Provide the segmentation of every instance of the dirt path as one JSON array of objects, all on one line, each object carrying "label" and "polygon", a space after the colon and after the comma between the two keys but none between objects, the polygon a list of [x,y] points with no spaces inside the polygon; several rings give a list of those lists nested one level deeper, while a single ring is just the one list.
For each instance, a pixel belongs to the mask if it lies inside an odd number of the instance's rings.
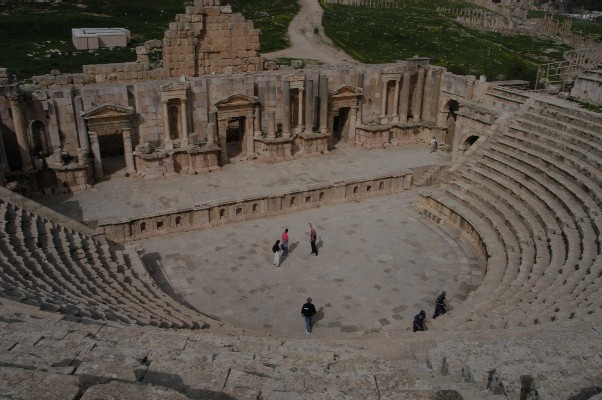
[{"label": "dirt path", "polygon": [[343,51],[335,47],[330,39],[325,34],[322,25],[322,19],[323,11],[317,0],[298,0],[301,6],[299,13],[293,19],[288,29],[288,34],[290,42],[292,46],[286,49],[270,53],[261,54],[267,59],[282,58],[282,57],[314,60],[329,64],[354,63],[359,63]]}]

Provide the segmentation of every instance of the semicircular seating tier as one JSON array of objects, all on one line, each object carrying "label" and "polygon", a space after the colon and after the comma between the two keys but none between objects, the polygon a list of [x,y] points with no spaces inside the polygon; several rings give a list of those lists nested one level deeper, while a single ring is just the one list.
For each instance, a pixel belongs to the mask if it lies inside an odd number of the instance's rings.
[{"label": "semicircular seating tier", "polygon": [[150,325],[168,328],[199,328],[218,322],[203,316],[171,298],[155,284],[142,265],[136,251],[130,251],[125,255],[120,249],[111,249],[102,235],[97,238],[92,238],[93,230],[61,216],[4,188],[0,188],[0,292],[0,296],[39,306],[43,310],[53,311],[80,318],[117,321],[129,324]]},{"label": "semicircular seating tier", "polygon": [[[586,314],[599,313],[602,306],[602,264],[600,234],[602,223],[602,117],[598,114],[532,95],[524,95],[519,108],[487,136],[480,138],[475,149],[440,188],[422,192],[421,207],[425,214],[438,221],[442,220],[464,233],[472,242],[480,255],[485,275],[482,285],[468,296],[467,301],[453,309],[453,315],[444,322],[446,328],[499,328],[537,324],[576,318]],[[498,95],[512,96],[513,92],[497,88]]]}]

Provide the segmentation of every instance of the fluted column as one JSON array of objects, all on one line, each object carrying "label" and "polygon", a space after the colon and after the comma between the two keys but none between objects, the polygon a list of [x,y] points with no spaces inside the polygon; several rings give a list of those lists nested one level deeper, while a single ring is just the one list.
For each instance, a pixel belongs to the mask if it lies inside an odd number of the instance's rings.
[{"label": "fluted column", "polygon": [[418,75],[414,98],[413,101],[413,120],[416,122],[420,122],[421,118],[422,102],[424,83],[424,66],[420,65],[418,67]]},{"label": "fluted column", "polygon": [[313,125],[314,127],[313,120],[313,80],[307,80],[305,84],[306,85],[305,102],[305,132],[311,134],[313,131]]},{"label": "fluted column", "polygon": [[474,92],[474,87],[476,78],[473,76],[468,76],[466,82],[466,94],[465,96],[467,100],[471,100],[473,98]]},{"label": "fluted column", "polygon": [[320,133],[324,134],[328,132],[328,125],[327,127],[328,119],[328,77],[322,76],[320,79],[319,95],[320,103],[320,114],[319,129]]},{"label": "fluted column", "polygon": [[253,126],[253,136],[257,138],[261,137],[261,105],[257,103],[254,107]]},{"label": "fluted column", "polygon": [[218,127],[219,143],[221,150],[221,161],[224,165],[229,162],[229,158],[227,152],[227,140],[226,135],[228,124],[226,118],[219,118],[218,121]]},{"label": "fluted column", "polygon": [[182,143],[183,143],[187,144],[188,140],[188,120],[186,102],[187,98],[185,97],[180,99],[181,111],[181,118],[182,132],[181,137]]},{"label": "fluted column", "polygon": [[303,112],[304,92],[304,88],[299,88],[298,91],[298,124],[297,126],[299,130],[300,133],[304,130],[303,119]]},{"label": "fluted column", "polygon": [[348,142],[353,143],[355,143],[356,125],[358,107],[351,107],[350,112],[349,120],[348,137]]},{"label": "fluted column", "polygon": [[381,107],[381,113],[380,117],[385,119],[386,113],[387,91],[387,86],[388,82],[384,79],[383,78],[383,83]]},{"label": "fluted column", "polygon": [[162,100],[163,118],[164,131],[165,135],[164,141],[167,142],[171,142],[170,129],[169,122],[168,105],[168,101],[166,100]]},{"label": "fluted column", "polygon": [[16,95],[12,97],[8,98],[11,109],[13,119],[15,128],[17,141],[22,161],[22,169],[26,171],[33,169],[32,159],[31,159],[29,142],[27,133],[23,122],[23,118],[19,99]]},{"label": "fluted column", "polygon": [[398,114],[399,100],[399,88],[400,90],[399,83],[400,83],[398,79],[395,82],[394,99],[393,116],[395,121],[393,122],[397,122],[399,113]]},{"label": "fluted column", "polygon": [[439,102],[440,98],[441,84],[443,69],[438,68],[434,72],[434,81],[432,91],[432,100],[431,117],[430,121],[436,124],[438,123],[439,109]]},{"label": "fluted column", "polygon": [[432,67],[428,69],[425,80],[422,108],[421,120],[425,122],[431,122],[431,109],[433,89],[433,71]]},{"label": "fluted column", "polygon": [[411,75],[411,69],[405,67],[403,75],[403,80],[401,92],[401,99],[400,122],[407,122],[408,110],[409,94]]},{"label": "fluted column", "polygon": [[290,113],[291,102],[290,101],[290,81],[283,81],[283,98],[284,102],[283,109],[283,120],[282,125],[283,133],[282,131],[283,138],[288,138],[291,136],[290,125],[291,118]]},{"label": "fluted column", "polygon": [[214,146],[215,144],[215,123],[211,122],[207,124],[207,135],[206,133],[207,141],[207,146]]},{"label": "fluted column", "polygon": [[90,142],[93,158],[93,162],[95,175],[96,179],[103,179],[104,175],[102,168],[102,163],[99,143],[97,133],[92,131],[88,131]]},{"label": "fluted column", "polygon": [[131,175],[136,173],[134,160],[133,155],[133,149],[131,137],[131,133],[130,129],[123,129],[122,133],[124,145],[124,152],[126,164],[126,168],[127,172]]},{"label": "fluted column", "polygon": [[275,124],[275,112],[271,110],[267,112],[268,124],[268,126],[267,139],[272,140],[276,139]]}]

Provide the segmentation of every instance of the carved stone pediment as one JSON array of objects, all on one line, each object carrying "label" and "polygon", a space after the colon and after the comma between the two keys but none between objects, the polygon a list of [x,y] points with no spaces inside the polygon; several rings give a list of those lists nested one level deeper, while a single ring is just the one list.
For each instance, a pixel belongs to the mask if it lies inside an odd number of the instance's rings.
[{"label": "carved stone pediment", "polygon": [[344,97],[358,97],[363,95],[363,89],[358,87],[351,86],[351,85],[344,84],[336,87],[330,90],[330,96],[335,98]]},{"label": "carved stone pediment", "polygon": [[393,66],[382,69],[382,74],[399,74],[403,72],[404,67],[403,66],[395,65],[397,66]]},{"label": "carved stone pediment", "polygon": [[125,108],[118,106],[110,104],[105,104],[93,108],[80,114],[84,119],[90,121],[102,119],[111,119],[116,120],[129,119],[134,113],[134,112],[132,107]]},{"label": "carved stone pediment", "polygon": [[223,108],[242,107],[251,107],[256,104],[259,103],[259,99],[255,96],[249,96],[242,94],[232,94],[222,99],[215,103],[215,106],[219,109]]}]

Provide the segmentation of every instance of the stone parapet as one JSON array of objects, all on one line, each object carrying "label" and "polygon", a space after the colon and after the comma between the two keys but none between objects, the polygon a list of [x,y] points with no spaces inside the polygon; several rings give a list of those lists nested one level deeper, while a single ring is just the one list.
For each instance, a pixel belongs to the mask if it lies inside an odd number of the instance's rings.
[{"label": "stone parapet", "polygon": [[225,223],[235,222],[284,214],[288,212],[364,199],[376,196],[394,194],[413,188],[413,182],[423,175],[431,173],[429,166],[402,171],[397,174],[361,178],[333,183],[317,184],[297,188],[280,194],[231,199],[225,199],[204,203],[200,203],[191,208],[164,211],[156,214],[116,221],[98,221],[99,226],[103,228],[108,239],[117,242],[122,243],[163,234],[208,228]]}]

